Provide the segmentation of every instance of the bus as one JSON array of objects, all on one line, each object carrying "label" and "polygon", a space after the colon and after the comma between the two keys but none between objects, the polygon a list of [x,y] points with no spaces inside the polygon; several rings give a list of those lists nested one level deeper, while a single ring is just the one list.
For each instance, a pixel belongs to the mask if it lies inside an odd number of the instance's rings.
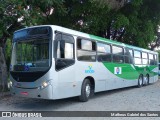
[{"label": "bus", "polygon": [[10,77],[12,84],[11,91],[13,95],[32,98],[49,99],[59,99],[71,97],[79,97],[80,101],[86,102],[94,93],[98,92],[133,86],[137,86],[139,87],[146,86],[157,81],[158,79],[158,53],[156,52],[111,40],[96,36],[85,33],[80,32],[59,26],[55,25],[42,25],[40,26],[35,26],[22,29],[14,32],[13,41],[11,62],[10,69]]}]

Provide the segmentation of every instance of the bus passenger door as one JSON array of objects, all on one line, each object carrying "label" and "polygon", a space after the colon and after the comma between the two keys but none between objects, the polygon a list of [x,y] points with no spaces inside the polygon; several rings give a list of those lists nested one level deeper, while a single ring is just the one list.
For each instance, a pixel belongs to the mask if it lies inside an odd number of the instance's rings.
[{"label": "bus passenger door", "polygon": [[74,96],[75,92],[74,93],[75,85],[75,70],[74,66],[75,60],[75,54],[74,45],[75,47],[74,39],[71,35],[67,35],[60,33],[59,33],[56,35],[55,46],[56,51],[55,56],[55,68],[58,74],[58,81],[57,90],[59,98],[63,98],[67,97]]}]

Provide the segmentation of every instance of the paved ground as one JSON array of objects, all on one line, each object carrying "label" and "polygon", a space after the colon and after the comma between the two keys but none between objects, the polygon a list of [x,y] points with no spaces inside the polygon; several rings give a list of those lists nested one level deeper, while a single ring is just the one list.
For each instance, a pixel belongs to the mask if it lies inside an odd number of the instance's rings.
[{"label": "paved ground", "polygon": [[[80,102],[76,99],[78,98],[73,98],[58,100],[52,101],[54,100],[43,100],[26,98],[22,98],[14,96],[7,95],[7,93],[3,98],[1,95],[0,102],[0,111],[160,111],[160,79],[158,82],[145,87],[140,88],[134,87],[127,88],[109,91],[106,92],[96,93],[94,97],[93,97],[87,102]],[[144,118],[143,119],[147,120],[154,119],[152,120],[159,119],[160,118]],[[121,118],[107,118],[110,119],[118,120]],[[62,119],[72,119],[74,120],[75,118],[63,118]],[[129,118],[130,120],[134,119],[138,120],[135,118]],[[124,119],[128,120],[128,118],[122,118],[120,119]],[[94,119],[92,118],[84,118],[87,119]],[[104,118],[97,118],[100,119],[106,119]],[[77,119],[78,120],[82,118],[76,118]],[[56,119],[61,119],[60,117]]]}]

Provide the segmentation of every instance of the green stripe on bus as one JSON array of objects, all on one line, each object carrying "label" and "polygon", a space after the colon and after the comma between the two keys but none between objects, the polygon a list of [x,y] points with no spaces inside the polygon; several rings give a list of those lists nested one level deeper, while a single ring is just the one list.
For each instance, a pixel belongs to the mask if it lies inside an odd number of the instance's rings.
[{"label": "green stripe on bus", "polygon": [[[149,74],[150,77],[157,75],[158,74],[152,71],[152,70],[158,66],[150,66],[142,67],[134,66],[130,64],[113,63],[103,62],[103,64],[111,73],[116,75],[117,77],[128,80],[134,80],[138,79],[140,74],[147,75],[145,74]],[[122,71],[122,73],[120,74],[116,74],[114,73],[115,71],[114,72],[115,67],[121,67]]]},{"label": "green stripe on bus", "polygon": [[156,52],[145,49],[138,47],[126,44],[119,42],[108,39],[100,37],[94,35],[90,35],[89,33],[89,37],[94,40],[105,42],[111,44],[119,45],[122,46],[130,48],[141,51],[148,52],[154,54],[158,54]]}]

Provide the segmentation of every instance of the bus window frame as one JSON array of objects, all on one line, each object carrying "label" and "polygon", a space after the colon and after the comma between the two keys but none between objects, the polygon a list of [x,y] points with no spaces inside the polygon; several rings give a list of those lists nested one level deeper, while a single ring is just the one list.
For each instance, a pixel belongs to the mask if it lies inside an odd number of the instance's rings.
[{"label": "bus window frame", "polygon": [[[157,54],[149,53],[148,54],[148,65],[152,66],[157,65],[158,65],[158,56]],[[150,64],[150,60],[152,60],[154,61],[154,64]],[[149,56],[149,55],[153,55],[153,59],[150,59]],[[155,55],[157,58],[157,59],[155,59]]]},{"label": "bus window frame", "polygon": [[[133,49],[133,53],[134,57],[133,55],[134,61],[134,65],[143,65],[142,62],[142,51],[138,51],[140,50]],[[136,64],[135,62],[135,58],[137,58],[141,59],[141,63],[140,64]],[[135,51],[140,52],[140,57],[135,57]]]},{"label": "bus window frame", "polygon": [[[96,62],[97,60],[97,41],[95,40],[90,39],[83,37],[78,36],[76,40],[76,57],[78,61],[85,62]],[[87,40],[95,43],[95,50],[87,50],[79,48],[78,47],[78,40]],[[91,52],[95,52],[95,59],[93,60],[80,60],[78,57],[78,50]],[[93,46],[92,45],[92,47],[93,47]]]},{"label": "bus window frame", "polygon": [[[154,59],[156,64],[154,65],[158,65],[158,55],[156,54],[154,54]],[[156,60],[155,58],[156,55]]]},{"label": "bus window frame", "polygon": [[[115,63],[124,64],[125,62],[124,56],[124,47],[122,46],[117,45],[113,44],[112,45],[111,47],[112,51],[112,62]],[[123,52],[122,54],[115,54],[113,53],[113,49],[114,45],[116,47],[122,48],[122,52]],[[114,62],[114,57],[113,59],[114,55],[117,55],[123,57],[123,62]]]},{"label": "bus window frame", "polygon": [[[96,58],[98,59],[95,59],[99,62],[108,62],[110,61],[99,61],[98,58],[98,53],[104,53],[99,51],[98,50],[98,43],[108,45],[110,48],[110,53],[107,53],[111,55],[111,61],[109,62],[112,62],[113,60],[112,49],[112,45],[111,44],[99,41],[97,41],[96,50]],[[105,52],[104,54],[106,54]]]},{"label": "bus window frame", "polygon": [[[150,64],[150,60],[153,60],[154,62],[154,54],[150,53],[148,54],[149,64],[151,66],[153,66],[153,64]],[[150,55],[153,55],[153,59],[150,59]]]},{"label": "bus window frame", "polygon": [[[142,65],[148,65],[149,63],[149,53],[147,52],[142,51],[141,53],[141,57]],[[146,53],[147,54],[147,58],[146,58],[143,57],[143,53]],[[143,62],[144,58],[146,60],[147,59],[147,64],[144,64]]]},{"label": "bus window frame", "polygon": [[[71,66],[75,64],[75,40],[73,36],[73,35],[60,32],[56,32],[54,39],[53,45],[54,43],[54,50],[53,48],[54,52],[55,64],[55,69],[56,71],[60,71]],[[61,41],[65,42],[63,43],[66,44],[64,43],[69,43],[73,44],[73,59],[67,58],[57,58],[58,43]],[[59,61],[65,63],[63,62],[67,62],[67,60],[70,61],[68,60],[72,61],[72,63],[68,65],[67,65],[64,67],[60,69],[58,69],[57,70],[56,65],[58,62]],[[72,43],[70,40],[63,40],[63,35],[69,36],[73,38],[73,39]],[[59,34],[61,35],[61,39],[60,40],[58,39],[57,41],[56,37],[58,33]]]},{"label": "bus window frame", "polygon": [[[129,51],[129,53],[131,56],[131,58],[132,60],[130,64],[135,64],[134,57],[134,49],[127,47]],[[130,53],[130,51],[132,51],[132,56]]]},{"label": "bus window frame", "polygon": [[[128,47],[123,47],[124,51],[124,63],[127,64],[133,64],[134,63],[133,56],[133,49],[132,49]],[[125,61],[125,57],[128,57],[129,59],[129,63],[126,63]],[[128,50],[128,54],[125,54],[125,50],[127,53],[127,48]],[[130,51],[132,51],[132,55],[131,56]]]}]

